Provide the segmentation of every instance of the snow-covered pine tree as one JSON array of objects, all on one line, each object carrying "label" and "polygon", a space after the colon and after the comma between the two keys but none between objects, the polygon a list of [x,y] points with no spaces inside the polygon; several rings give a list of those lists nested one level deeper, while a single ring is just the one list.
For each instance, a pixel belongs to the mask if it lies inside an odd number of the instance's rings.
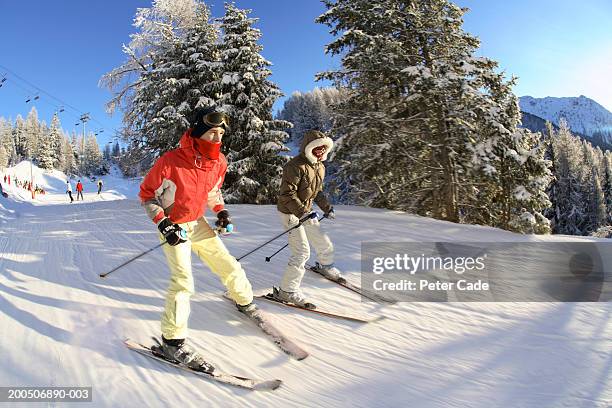
[{"label": "snow-covered pine tree", "polygon": [[594,166],[591,170],[591,217],[590,215],[591,225],[587,228],[585,232],[590,235],[592,232],[596,231],[601,227],[606,225],[607,214],[606,213],[606,204],[604,195],[597,169]]},{"label": "snow-covered pine tree", "polygon": [[571,133],[566,121],[562,119],[559,124],[557,135],[553,140],[554,155],[556,160],[555,166],[555,187],[554,210],[557,223],[553,225],[553,232],[558,234],[583,235],[582,226],[587,212],[581,181],[581,163],[582,159],[581,144]]},{"label": "snow-covered pine tree", "polygon": [[603,183],[602,188],[604,196],[605,206],[605,212],[606,216],[605,223],[608,225],[612,225],[612,171],[611,167],[612,163],[612,153],[609,151],[605,151],[603,159]]},{"label": "snow-covered pine tree", "polygon": [[38,146],[39,142],[42,137],[42,129],[41,124],[38,118],[38,114],[37,109],[33,106],[27,116],[24,126],[24,158],[29,159],[37,158],[38,152]]},{"label": "snow-covered pine tree", "polygon": [[26,158],[26,143],[25,126],[25,122],[20,114],[18,114],[15,121],[12,131],[12,136],[15,149],[14,158],[13,163],[17,164],[16,163]]},{"label": "snow-covered pine tree", "polygon": [[[532,137],[516,130],[520,112],[513,106],[511,92],[512,80],[506,81],[503,75],[496,72],[497,62],[474,55],[479,45],[478,39],[462,31],[462,17],[465,11],[445,0],[419,0],[411,2],[396,0],[384,0],[374,3],[364,0],[339,0],[335,2],[323,1],[329,10],[316,20],[332,27],[331,33],[339,36],[325,48],[328,53],[342,55],[342,69],[320,73],[319,78],[332,80],[338,89],[346,89],[347,99],[336,112],[336,131],[342,135],[334,160],[339,162],[340,188],[344,195],[364,204],[405,210],[457,222],[462,214],[468,222],[486,219],[491,208],[483,206],[482,202],[494,203],[492,196],[498,191],[482,189],[483,176],[494,175],[506,154],[503,149],[514,144],[527,148]],[[524,208],[533,215],[538,209],[533,202],[522,202],[519,208],[503,208],[513,204],[515,197],[499,203],[493,212],[521,213]],[[538,170],[544,172],[538,155],[534,155],[532,161]],[[532,188],[540,188],[543,179],[533,180]],[[508,174],[508,185],[519,186],[519,182],[511,180]],[[542,203],[542,195],[538,190],[536,201]],[[513,164],[520,167],[520,159]]]},{"label": "snow-covered pine tree", "polygon": [[65,159],[63,150],[64,146],[64,141],[65,137],[61,127],[59,116],[55,113],[52,118],[51,123],[49,129],[49,135],[51,147],[51,156],[53,160],[53,167],[57,169],[63,170],[65,163]]},{"label": "snow-covered pine tree", "polygon": [[222,63],[222,75],[213,86],[220,96],[218,104],[231,118],[231,131],[223,138],[223,148],[228,160],[228,170],[224,184],[224,196],[227,202],[264,204],[276,201],[283,165],[287,159],[278,153],[288,150],[284,145],[287,135],[285,131],[290,125],[287,121],[274,119],[272,113],[273,104],[282,94],[278,86],[269,80],[271,63],[261,55],[262,47],[258,42],[261,37],[261,32],[253,26],[258,19],[249,17],[251,10],[238,9],[234,4],[226,3],[224,16],[219,19],[223,37],[219,45],[220,56]]},{"label": "snow-covered pine tree", "polygon": [[176,147],[182,133],[188,126],[192,111],[198,106],[215,104],[215,96],[210,91],[210,84],[214,79],[219,66],[216,50],[218,31],[209,21],[211,13],[205,4],[191,0],[170,1],[157,0],[150,9],[140,9],[135,20],[135,26],[141,31],[133,35],[129,46],[123,48],[128,57],[126,63],[105,75],[101,82],[115,92],[115,96],[107,105],[110,111],[119,106],[123,107],[125,128],[123,132],[131,146],[131,151],[139,147],[142,151],[141,158],[146,159]]},{"label": "snow-covered pine tree", "polygon": [[329,132],[332,127],[332,115],[331,106],[339,103],[341,99],[341,93],[335,88],[329,87],[324,89],[316,88],[312,91],[304,93],[296,91],[284,102],[283,107],[276,117],[280,119],[293,123],[293,128],[289,129],[290,141],[294,146],[300,146],[303,135],[307,130],[316,129],[325,132]]},{"label": "snow-covered pine tree", "polygon": [[10,122],[4,118],[0,116],[0,145],[4,150],[7,157],[7,163],[3,166],[7,166],[12,163],[12,158],[14,150],[14,144],[12,132],[12,126]]},{"label": "snow-covered pine tree", "polygon": [[118,160],[121,154],[121,150],[118,142],[117,140],[113,146],[112,152],[112,156],[113,160]]},{"label": "snow-covered pine tree", "polygon": [[106,161],[110,161],[112,153],[111,152],[111,148],[109,144],[107,144],[104,146],[103,153],[103,160]]},{"label": "snow-covered pine tree", "polygon": [[479,141],[469,147],[474,150],[473,167],[470,173],[479,182],[476,195],[477,201],[468,202],[466,221],[475,223],[486,217],[485,224],[522,233],[550,233],[550,221],[542,214],[551,204],[545,191],[551,182],[550,161],[544,159],[546,144],[541,135],[517,126],[520,118],[520,112],[517,98],[511,91],[512,81],[506,84],[499,78],[489,85],[489,100],[493,102],[488,110],[479,112],[484,118]]},{"label": "snow-covered pine tree", "polygon": [[9,155],[4,146],[0,144],[0,169],[2,169],[6,168],[9,162]]},{"label": "snow-covered pine tree", "polygon": [[551,181],[546,190],[546,194],[548,197],[551,204],[548,208],[544,209],[543,213],[546,218],[550,220],[551,224],[551,231],[554,231],[554,226],[558,222],[555,211],[557,200],[558,200],[556,188],[556,176],[557,172],[556,167],[556,161],[554,146],[555,132],[551,122],[546,120],[546,129],[542,137],[543,142],[545,146],[544,159],[550,162]]},{"label": "snow-covered pine tree", "polygon": [[69,176],[75,173],[76,166],[75,159],[75,155],[73,150],[73,146],[69,139],[65,138],[63,142],[63,151],[64,165],[60,169],[64,172]]},{"label": "snow-covered pine tree", "polygon": [[582,194],[584,198],[586,214],[581,225],[581,229],[584,235],[589,235],[605,224],[605,201],[599,174],[601,172],[602,154],[601,149],[595,148],[586,140],[581,140],[582,159],[580,163]]},{"label": "snow-covered pine tree", "polygon": [[42,131],[42,135],[39,140],[37,149],[38,153],[36,158],[40,167],[46,170],[53,170],[56,159],[54,156],[54,147],[53,145],[55,137],[52,133],[52,130],[46,128],[46,125],[41,125]]},{"label": "snow-covered pine tree", "polygon": [[97,140],[94,134],[90,133],[86,139],[84,148],[85,160],[85,164],[84,168],[86,176],[99,175],[102,163],[102,154],[98,145]]}]

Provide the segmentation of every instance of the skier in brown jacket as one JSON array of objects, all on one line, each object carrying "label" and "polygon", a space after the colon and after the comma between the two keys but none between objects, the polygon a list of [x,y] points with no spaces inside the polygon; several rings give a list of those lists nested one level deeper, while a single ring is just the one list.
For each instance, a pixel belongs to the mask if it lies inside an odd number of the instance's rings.
[{"label": "skier in brown jacket", "polygon": [[[333,140],[317,130],[310,130],[304,136],[300,150],[300,154],[291,160],[284,166],[281,186],[277,206],[284,228],[288,229],[298,224],[300,219],[312,212],[313,203],[317,204],[324,213],[325,217],[331,219],[335,218],[334,210],[323,191],[323,182],[325,175],[325,168],[323,163],[333,147]],[[310,244],[314,247],[317,254],[318,261],[315,265],[315,270],[330,279],[337,280],[341,277],[339,270],[333,266],[334,258],[334,250],[332,242],[327,235],[321,228],[318,220],[314,218],[306,221],[298,228],[291,230],[288,235],[288,241],[292,254],[281,282],[280,287],[273,288],[273,296],[279,300],[305,307],[314,309],[315,305],[307,301],[299,289],[305,270],[305,264],[310,256]]]}]

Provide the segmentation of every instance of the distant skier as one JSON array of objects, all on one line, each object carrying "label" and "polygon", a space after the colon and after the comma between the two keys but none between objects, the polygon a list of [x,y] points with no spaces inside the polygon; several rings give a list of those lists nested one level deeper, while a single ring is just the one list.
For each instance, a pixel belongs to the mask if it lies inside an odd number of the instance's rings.
[{"label": "distant skier", "polygon": [[190,298],[194,291],[191,261],[191,251],[195,252],[200,258],[220,279],[241,312],[251,316],[258,308],[253,302],[252,287],[242,267],[228,251],[221,240],[207,222],[204,216],[206,206],[217,214],[216,226],[226,227],[231,223],[229,213],[224,207],[224,202],[220,191],[227,169],[227,160],[220,150],[222,137],[229,126],[228,116],[211,108],[197,110],[192,119],[192,127],[185,132],[180,140],[180,147],[168,152],[158,159],[141,184],[139,196],[148,215],[156,224],[161,234],[159,239],[168,242],[163,248],[171,274],[164,312],[161,319],[162,345],[159,350],[169,359],[176,360],[195,368],[201,367],[204,361],[200,355],[184,343],[188,333],[188,319],[190,311]]},{"label": "distant skier", "polygon": [[[300,154],[292,159],[284,166],[279,196],[277,206],[284,228],[288,229],[298,224],[300,219],[311,213],[313,202],[317,204],[329,219],[335,218],[334,210],[323,192],[323,182],[325,175],[325,168],[323,164],[334,145],[331,138],[325,136],[322,132],[312,130],[305,133],[300,149]],[[305,264],[310,256],[310,243],[317,253],[318,261],[315,266],[318,272],[332,280],[340,279],[340,271],[334,267],[334,250],[333,245],[327,234],[321,230],[319,221],[315,218],[306,221],[298,228],[292,230],[288,235],[288,242],[292,253],[279,288],[273,287],[273,295],[276,299],[304,307],[314,309],[315,305],[307,300],[300,290],[300,286],[305,270]]]},{"label": "distant skier", "polygon": [[100,195],[102,189],[103,183],[101,179],[99,179],[97,183],[98,189],[97,194]]},{"label": "distant skier", "polygon": [[72,194],[72,187],[69,180],[67,180],[66,183],[66,193],[69,195],[70,201],[71,204],[74,200]]},{"label": "distant skier", "polygon": [[79,179],[76,186],[77,194],[77,201],[78,201],[80,195],[82,201],[84,201],[83,194],[83,185]]}]

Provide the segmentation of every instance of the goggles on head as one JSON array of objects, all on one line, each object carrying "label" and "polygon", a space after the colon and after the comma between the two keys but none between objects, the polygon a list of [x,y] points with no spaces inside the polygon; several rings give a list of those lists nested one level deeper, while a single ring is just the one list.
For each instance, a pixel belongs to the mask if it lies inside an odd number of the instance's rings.
[{"label": "goggles on head", "polygon": [[219,112],[212,112],[205,115],[202,119],[205,124],[211,127],[217,127],[224,126],[226,129],[229,128],[229,117],[225,113]]}]

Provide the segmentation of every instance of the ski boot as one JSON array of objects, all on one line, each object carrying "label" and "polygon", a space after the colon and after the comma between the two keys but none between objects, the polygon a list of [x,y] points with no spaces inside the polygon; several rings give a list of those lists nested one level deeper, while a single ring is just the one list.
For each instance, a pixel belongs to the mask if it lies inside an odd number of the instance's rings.
[{"label": "ski boot", "polygon": [[337,282],[341,284],[346,283],[346,279],[341,276],[339,271],[333,264],[327,265],[323,265],[317,262],[316,262],[312,269],[316,272],[322,275],[328,279]]},{"label": "ski boot", "polygon": [[295,292],[287,292],[283,290],[278,287],[273,287],[273,292],[271,297],[276,300],[281,302],[288,303],[301,307],[308,309],[316,309],[316,307],[313,303],[307,302],[305,297],[299,290]]},{"label": "ski boot", "polygon": [[199,353],[185,343],[184,339],[180,340],[167,340],[162,337],[162,342],[152,348],[153,353],[171,362],[183,365],[193,370],[211,374],[215,369],[212,365],[205,361]]},{"label": "ski boot", "polygon": [[236,306],[240,312],[245,314],[246,315],[251,318],[255,316],[259,310],[256,304],[252,302],[246,305],[240,305],[236,304]]}]

